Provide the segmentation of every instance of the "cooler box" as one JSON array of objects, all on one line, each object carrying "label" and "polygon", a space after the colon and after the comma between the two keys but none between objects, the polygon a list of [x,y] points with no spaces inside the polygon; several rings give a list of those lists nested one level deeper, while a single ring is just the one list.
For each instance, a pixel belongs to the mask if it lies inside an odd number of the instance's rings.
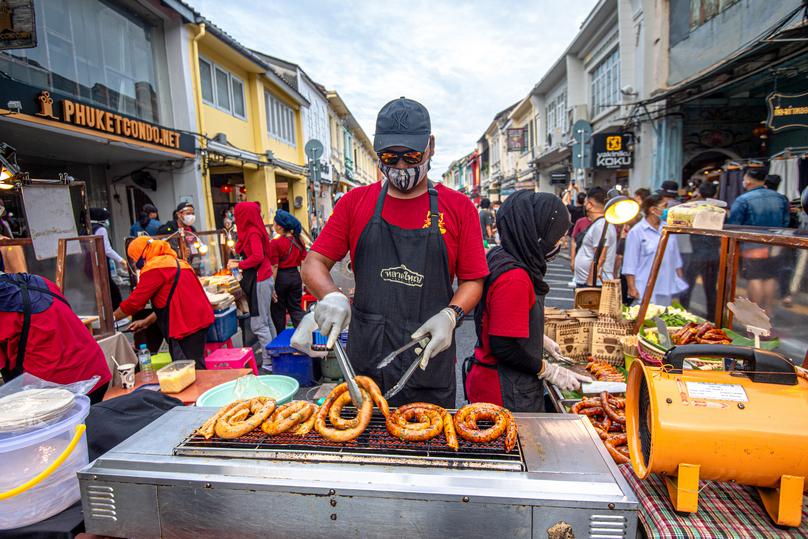
[{"label": "cooler box", "polygon": [[233,304],[226,309],[214,311],[215,321],[210,327],[207,333],[207,342],[224,342],[231,338],[236,332],[238,328],[236,306]]},{"label": "cooler box", "polygon": [[267,352],[272,359],[273,374],[289,376],[297,380],[300,386],[304,387],[316,384],[321,376],[321,369],[319,360],[306,355],[290,346],[290,341],[295,329],[284,329],[266,348]]}]

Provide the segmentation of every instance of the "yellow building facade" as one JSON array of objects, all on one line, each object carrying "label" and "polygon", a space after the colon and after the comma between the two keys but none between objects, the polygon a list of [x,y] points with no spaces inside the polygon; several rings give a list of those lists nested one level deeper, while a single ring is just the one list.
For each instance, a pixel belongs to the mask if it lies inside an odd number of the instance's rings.
[{"label": "yellow building facade", "polygon": [[190,48],[197,127],[200,136],[202,177],[207,219],[206,229],[221,229],[223,215],[232,204],[245,200],[259,202],[265,221],[269,225],[276,209],[285,209],[297,217],[308,231],[309,221],[305,154],[300,110],[309,105],[308,101],[280,77],[270,65],[212,25],[204,23],[191,24]]}]

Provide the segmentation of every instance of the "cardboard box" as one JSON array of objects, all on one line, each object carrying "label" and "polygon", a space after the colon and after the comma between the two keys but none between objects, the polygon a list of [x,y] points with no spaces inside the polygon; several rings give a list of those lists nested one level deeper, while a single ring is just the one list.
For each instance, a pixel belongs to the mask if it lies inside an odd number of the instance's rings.
[{"label": "cardboard box", "polygon": [[556,341],[561,348],[562,354],[576,361],[585,361],[589,351],[589,341],[582,338],[582,334],[589,331],[588,328],[584,328],[578,321],[573,320],[561,325],[556,326]]},{"label": "cardboard box", "polygon": [[596,359],[604,361],[616,366],[620,366],[624,365],[625,361],[620,338],[631,333],[632,327],[631,323],[605,318],[602,317],[593,327],[590,351],[590,355]]},{"label": "cardboard box", "polygon": [[601,288],[577,288],[575,292],[574,304],[576,308],[592,309],[598,312],[601,299]]},{"label": "cardboard box", "polygon": [[601,318],[622,319],[622,294],[621,283],[619,279],[613,279],[604,281],[601,293],[599,308],[599,315]]},{"label": "cardboard box", "polygon": [[571,320],[564,312],[554,308],[545,309],[544,334],[549,338],[557,342],[557,338],[556,328],[560,325],[570,322]]}]

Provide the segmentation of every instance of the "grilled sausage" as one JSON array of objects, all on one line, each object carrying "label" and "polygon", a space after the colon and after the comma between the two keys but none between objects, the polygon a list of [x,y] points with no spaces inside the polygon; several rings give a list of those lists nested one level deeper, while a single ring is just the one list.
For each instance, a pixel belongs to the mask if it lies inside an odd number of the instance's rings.
[{"label": "grilled sausage", "polygon": [[604,391],[601,395],[602,408],[606,415],[614,422],[622,424],[626,423],[625,415],[621,415],[616,412],[610,405],[609,400],[610,395],[608,392]]},{"label": "grilled sausage", "polygon": [[[343,383],[336,387],[326,399],[316,416],[314,427],[321,436],[329,441],[340,442],[347,442],[357,437],[362,434],[369,423],[372,415],[373,401],[368,392],[362,387],[360,387],[363,403],[358,415],[360,420],[355,427],[343,430],[326,426],[326,419],[329,415],[330,408],[338,398],[347,393],[347,384]],[[349,393],[347,398],[350,399]]]},{"label": "grilled sausage", "polygon": [[425,441],[435,437],[443,430],[448,444],[456,452],[459,448],[452,417],[444,408],[428,403],[413,403],[399,407],[390,414],[386,422],[388,431],[392,435],[404,441]]},{"label": "grilled sausage", "polygon": [[265,421],[261,424],[261,428],[267,435],[276,435],[288,431],[300,424],[307,422],[314,413],[316,407],[313,403],[306,401],[294,401],[283,405],[277,409],[269,420]]},{"label": "grilled sausage", "polygon": [[[514,445],[508,446],[511,441],[515,446],[516,434],[516,425],[511,413],[499,406],[487,403],[474,403],[463,407],[455,414],[454,423],[458,435],[469,442],[490,442],[496,439],[512,425],[512,429],[506,437],[506,451],[510,451]],[[484,430],[479,430],[476,422],[480,420],[494,421],[494,426]]]},{"label": "grilled sausage", "polygon": [[607,450],[612,457],[616,464],[630,464],[630,458],[625,455],[621,452],[617,450],[613,441],[613,437],[608,439],[604,440],[604,444]]},{"label": "grilled sausage", "polygon": [[[276,400],[265,397],[256,397],[247,402],[243,402],[232,408],[227,412],[216,422],[214,430],[217,436],[224,439],[231,439],[240,437],[250,432],[260,426],[272,413],[276,407]],[[249,419],[239,422],[231,422],[232,418],[236,416],[245,407],[249,407],[249,411],[253,414]]]},{"label": "grilled sausage", "polygon": [[213,435],[216,422],[226,413],[231,409],[245,401],[243,400],[237,400],[226,405],[218,410],[216,414],[207,420],[197,431],[197,433],[203,436],[207,439],[210,439]]},{"label": "grilled sausage", "polygon": [[295,426],[288,431],[287,432],[294,435],[300,436],[304,436],[310,432],[313,428],[319,408],[317,405],[312,403],[314,407],[313,413],[306,421]]}]

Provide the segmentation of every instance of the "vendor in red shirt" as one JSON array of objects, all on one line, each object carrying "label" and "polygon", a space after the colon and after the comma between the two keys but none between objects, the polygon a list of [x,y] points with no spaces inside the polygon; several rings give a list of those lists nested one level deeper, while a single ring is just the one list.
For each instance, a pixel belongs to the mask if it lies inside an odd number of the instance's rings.
[{"label": "vendor in red shirt", "polygon": [[240,269],[242,274],[240,285],[246,296],[249,306],[251,330],[261,344],[262,356],[261,365],[268,371],[272,370],[272,360],[266,348],[277,336],[271,317],[271,308],[275,285],[270,260],[270,239],[263,221],[259,205],[255,202],[241,202],[235,205],[234,216],[239,239],[233,248],[241,256],[242,260],[232,259],[228,261],[228,269]]},{"label": "vendor in red shirt", "polygon": [[515,412],[544,412],[544,393],[541,380],[546,380],[563,390],[574,390],[590,379],[543,360],[543,352],[560,354],[560,347],[544,335],[544,297],[550,289],[543,279],[547,269],[547,263],[553,260],[561,249],[561,240],[570,227],[569,214],[563,202],[555,195],[522,190],[510,195],[495,216],[502,244],[489,251],[487,258],[490,275],[485,279],[483,296],[474,313],[479,347],[475,347],[474,358],[467,359],[463,369],[468,402],[485,402],[497,404]]},{"label": "vendor in red shirt", "polygon": [[[348,350],[356,374],[371,377],[385,393],[396,384],[406,369],[423,353],[421,364],[402,391],[389,400],[392,407],[413,402],[426,402],[449,408],[455,407],[455,329],[479,300],[482,290],[482,278],[487,274],[478,215],[469,198],[441,184],[434,184],[426,177],[435,148],[428,112],[424,105],[402,97],[386,104],[377,117],[374,145],[384,181],[352,189],[340,201],[302,264],[302,279],[310,293],[320,300],[311,316],[305,317],[292,340],[292,345],[302,350],[309,347],[311,326],[317,326],[328,339],[328,348],[332,347],[340,333],[349,323]],[[350,251],[356,286],[352,304],[333,282],[329,270]],[[383,369],[375,368],[381,358],[403,345],[426,336],[431,338],[422,351],[412,347]],[[455,276],[459,281],[456,291],[452,286]]]},{"label": "vendor in red shirt", "polygon": [[284,210],[277,210],[274,219],[273,229],[279,235],[271,241],[270,250],[270,259],[273,275],[275,279],[275,292],[276,300],[271,306],[272,320],[278,334],[286,328],[286,315],[288,311],[294,328],[298,327],[306,312],[301,308],[302,292],[303,287],[299,268],[307,253],[300,236],[302,225],[299,220]]},{"label": "vendor in red shirt", "polygon": [[189,263],[177,259],[176,253],[166,241],[140,236],[130,243],[127,252],[133,267],[140,270],[138,283],[129,296],[113,314],[116,321],[133,315],[144,308],[149,299],[155,311],[144,319],[135,321],[127,328],[136,332],[156,322],[168,344],[172,361],[188,359],[196,361],[196,369],[205,369],[204,357],[207,331],[214,321],[213,310],[201,284]]},{"label": "vendor in red shirt", "polygon": [[103,352],[89,330],[72,310],[57,285],[37,275],[21,273],[17,274],[0,274],[0,372],[5,383],[25,372],[47,381],[63,385],[86,380],[98,375],[100,379],[88,395],[92,404],[102,401],[108,383],[112,377]]}]

